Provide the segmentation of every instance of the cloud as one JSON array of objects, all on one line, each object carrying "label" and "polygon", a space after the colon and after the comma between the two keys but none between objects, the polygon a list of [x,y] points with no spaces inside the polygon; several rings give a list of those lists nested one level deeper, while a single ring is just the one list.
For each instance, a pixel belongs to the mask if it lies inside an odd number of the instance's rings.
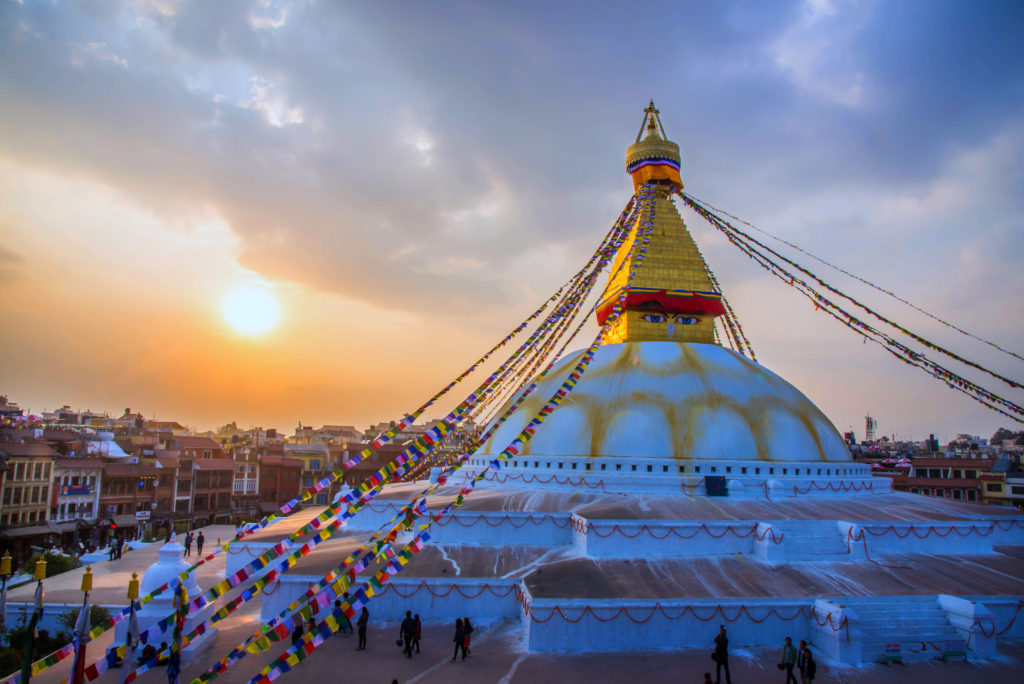
[{"label": "cloud", "polygon": [[81,69],[92,63],[105,64],[117,66],[127,69],[128,65],[126,60],[120,57],[109,48],[105,42],[90,42],[85,44],[77,43],[72,43],[70,62],[73,67]]},{"label": "cloud", "polygon": [[[236,236],[238,264],[262,276],[428,320],[440,314],[473,329],[479,322],[506,321],[542,299],[582,263],[620,210],[631,188],[622,163],[648,98],[655,97],[668,132],[683,148],[683,179],[695,194],[893,283],[941,308],[975,299],[1007,310],[1014,301],[984,297],[988,269],[1013,273],[1022,182],[1012,156],[1019,147],[1024,64],[1016,57],[1024,13],[1016,5],[976,7],[920,2],[809,2],[693,4],[656,3],[645,10],[588,3],[463,4],[400,7],[390,3],[149,1],[142,3],[0,5],[0,156],[13,163],[110,186],[173,224],[197,213],[210,213]],[[711,242],[704,251],[736,287],[758,278],[734,254]],[[980,290],[956,290],[947,278],[929,290],[930,274],[908,268],[918,261],[959,269]]]}]

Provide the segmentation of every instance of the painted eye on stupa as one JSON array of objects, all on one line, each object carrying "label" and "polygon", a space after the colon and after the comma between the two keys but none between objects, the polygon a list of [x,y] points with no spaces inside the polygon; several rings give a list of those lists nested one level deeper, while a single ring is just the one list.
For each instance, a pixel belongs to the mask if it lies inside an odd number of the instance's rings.
[{"label": "painted eye on stupa", "polygon": [[676,323],[684,325],[690,325],[698,323],[699,318],[690,316],[678,316],[674,319]]},{"label": "painted eye on stupa", "polygon": [[656,323],[660,323],[665,322],[666,318],[664,315],[658,314],[646,314],[642,317],[646,322]]}]

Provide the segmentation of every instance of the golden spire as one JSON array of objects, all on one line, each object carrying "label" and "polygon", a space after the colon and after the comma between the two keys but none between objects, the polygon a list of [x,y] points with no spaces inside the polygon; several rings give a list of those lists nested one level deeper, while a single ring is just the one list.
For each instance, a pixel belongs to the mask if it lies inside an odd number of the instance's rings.
[{"label": "golden spire", "polygon": [[[626,308],[605,339],[605,344],[645,341],[662,341],[714,343],[714,318],[724,313],[720,293],[716,292],[706,271],[706,265],[671,198],[672,193],[683,188],[679,173],[679,147],[665,136],[659,113],[652,100],[646,109],[637,141],[627,149],[627,167],[636,187],[644,183],[656,184],[653,228],[645,256],[628,287]],[[621,246],[612,268],[612,273],[598,309],[598,320],[602,323],[627,282],[631,264],[623,264],[629,257],[635,234]]]},{"label": "golden spire", "polygon": [[[667,139],[658,111],[652,100],[644,110],[644,118],[634,144],[630,145],[627,151],[626,168],[633,178],[635,189],[645,182],[665,182],[681,190],[682,184],[679,173],[681,159],[678,145]],[[646,129],[646,137],[640,139]]]}]

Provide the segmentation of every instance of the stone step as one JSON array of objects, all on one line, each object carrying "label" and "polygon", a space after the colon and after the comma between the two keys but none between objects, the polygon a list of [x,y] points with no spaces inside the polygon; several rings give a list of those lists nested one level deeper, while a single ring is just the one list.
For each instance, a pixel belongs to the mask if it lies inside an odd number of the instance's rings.
[{"label": "stone step", "polygon": [[878,615],[883,615],[886,617],[892,617],[895,609],[901,615],[911,614],[916,615],[929,615],[946,614],[944,610],[934,603],[928,604],[915,604],[911,603],[910,605],[890,608],[879,606],[868,606],[852,604],[847,604],[856,611],[862,617]]},{"label": "stone step", "polygon": [[901,607],[908,604],[936,603],[936,599],[935,595],[905,595],[901,596],[851,596],[842,601],[852,606],[856,606],[876,604],[882,604]]}]

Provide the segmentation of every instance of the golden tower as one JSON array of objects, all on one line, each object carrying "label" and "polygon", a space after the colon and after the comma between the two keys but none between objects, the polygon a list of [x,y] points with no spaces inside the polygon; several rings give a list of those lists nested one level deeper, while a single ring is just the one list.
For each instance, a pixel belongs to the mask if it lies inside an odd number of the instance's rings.
[{"label": "golden tower", "polygon": [[[647,108],[636,142],[627,149],[627,171],[632,177],[635,188],[646,182],[655,185],[653,229],[645,255],[628,287],[625,310],[606,335],[604,344],[646,341],[667,341],[714,344],[714,318],[725,313],[721,300],[721,293],[715,290],[707,274],[706,265],[671,198],[671,194],[683,189],[679,173],[680,157],[678,145],[667,139],[657,110],[652,100]],[[635,230],[631,237],[620,247],[598,310],[598,322],[603,323],[627,283],[631,262],[631,248],[636,235]]]}]

